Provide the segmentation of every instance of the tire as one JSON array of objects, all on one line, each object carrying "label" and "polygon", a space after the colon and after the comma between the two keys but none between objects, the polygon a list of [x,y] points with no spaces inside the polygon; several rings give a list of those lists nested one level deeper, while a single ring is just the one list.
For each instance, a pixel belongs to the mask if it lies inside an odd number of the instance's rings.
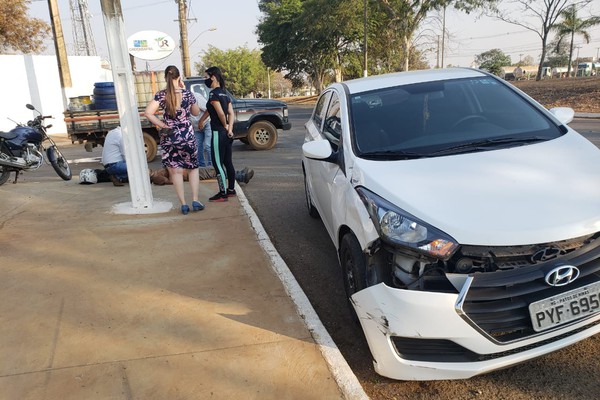
[{"label": "tire", "polygon": [[93,91],[94,96],[100,96],[113,97],[113,98],[116,96],[114,87],[95,87]]},{"label": "tire", "polygon": [[146,132],[143,132],[143,138],[147,162],[150,162],[154,160],[157,155],[158,144],[157,143],[153,136]]},{"label": "tire", "polygon": [[114,87],[114,82],[97,82],[94,84],[95,88],[103,88]]},{"label": "tire", "polygon": [[101,101],[103,100],[95,100],[94,104],[95,108],[95,109],[99,110],[106,109],[115,110],[119,107],[117,107],[117,102],[113,100]]},{"label": "tire", "polygon": [[367,287],[366,275],[367,273],[366,260],[359,243],[355,236],[350,233],[346,233],[342,239],[340,249],[340,263],[343,275],[344,285],[348,300],[348,305],[351,311],[353,319],[358,323],[358,317],[351,301],[352,295]]},{"label": "tire", "polygon": [[51,164],[58,176],[67,181],[72,179],[72,173],[69,165],[66,159],[58,149],[56,146],[52,146],[47,149],[47,154]]},{"label": "tire", "polygon": [[311,217],[316,219],[320,217],[318,211],[312,202],[312,201],[308,187],[307,179],[305,171],[303,166],[304,183],[305,191],[305,196],[308,213]]},{"label": "tire", "polygon": [[253,123],[250,127],[247,137],[249,144],[253,149],[258,150],[268,150],[274,147],[277,141],[277,130],[273,124],[267,121],[260,121]]},{"label": "tire", "polygon": [[10,176],[10,172],[6,166],[0,166],[0,185],[2,185],[7,182]]}]

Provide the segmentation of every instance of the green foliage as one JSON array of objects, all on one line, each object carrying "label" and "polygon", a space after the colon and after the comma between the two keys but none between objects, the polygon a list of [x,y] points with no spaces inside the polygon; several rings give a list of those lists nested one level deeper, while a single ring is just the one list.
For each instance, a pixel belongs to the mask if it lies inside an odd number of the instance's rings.
[{"label": "green foliage", "polygon": [[27,13],[30,0],[0,0],[0,53],[11,51],[15,51],[25,53],[38,53],[44,50],[43,41],[50,31],[50,26],[40,19],[27,17]]},{"label": "green foliage", "polygon": [[256,92],[261,90],[267,73],[267,69],[261,58],[261,52],[258,50],[250,50],[246,47],[239,47],[232,50],[223,51],[210,45],[208,50],[205,52],[201,62],[193,64],[198,76],[203,76],[205,71],[208,67],[215,66],[220,68],[224,76],[227,88],[233,95],[242,97],[251,92]]},{"label": "green foliage", "polygon": [[427,67],[423,54],[414,47],[413,36],[430,11],[452,6],[468,12],[496,1],[490,0],[432,0],[413,2],[402,0],[259,0],[259,6],[262,16],[257,28],[258,40],[263,46],[263,62],[272,69],[285,72],[288,78],[299,82],[306,74],[319,91],[332,76],[335,80],[361,77],[365,66],[365,3],[367,7],[367,67],[369,74],[392,72],[410,68],[414,69]]},{"label": "green foliage", "polygon": [[577,14],[577,9],[575,3],[561,12],[562,21],[551,27],[553,31],[557,32],[558,36],[556,47],[559,48],[563,40],[567,38],[570,39],[567,65],[568,63],[568,71],[570,74],[574,45],[574,40],[576,35],[581,35],[584,39],[586,43],[590,43],[590,33],[586,30],[600,23],[600,17],[594,17],[584,20],[580,19]]},{"label": "green foliage", "polygon": [[493,49],[482,53],[476,56],[475,61],[480,66],[479,68],[499,76],[503,75],[502,67],[506,66],[510,66],[512,64],[510,56],[506,55],[499,49]]}]

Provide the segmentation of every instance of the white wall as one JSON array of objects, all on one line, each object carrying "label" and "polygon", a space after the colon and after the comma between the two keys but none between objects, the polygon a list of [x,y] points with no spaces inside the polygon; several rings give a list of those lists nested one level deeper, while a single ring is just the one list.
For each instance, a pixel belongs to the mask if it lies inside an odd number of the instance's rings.
[{"label": "white wall", "polygon": [[63,114],[67,105],[63,99],[68,103],[68,97],[92,95],[95,82],[113,81],[111,71],[102,68],[100,57],[69,56],[68,59],[72,83],[72,88],[66,88],[64,98],[61,87],[56,56],[32,55],[0,55],[0,86],[3,94],[0,98],[0,131],[8,131],[16,125],[7,118],[21,123],[25,123],[37,114],[24,107],[28,103],[34,105],[43,115],[51,115],[55,118],[47,121],[53,125],[48,133],[55,134],[66,134],[66,128]]}]

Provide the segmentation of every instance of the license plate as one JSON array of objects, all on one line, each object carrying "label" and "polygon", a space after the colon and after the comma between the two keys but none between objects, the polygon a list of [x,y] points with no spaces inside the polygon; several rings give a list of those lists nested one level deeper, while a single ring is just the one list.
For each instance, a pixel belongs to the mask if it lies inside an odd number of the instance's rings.
[{"label": "license plate", "polygon": [[533,327],[536,332],[542,331],[562,325],[572,321],[600,312],[600,282],[598,282],[545,299],[529,304],[529,311]]}]

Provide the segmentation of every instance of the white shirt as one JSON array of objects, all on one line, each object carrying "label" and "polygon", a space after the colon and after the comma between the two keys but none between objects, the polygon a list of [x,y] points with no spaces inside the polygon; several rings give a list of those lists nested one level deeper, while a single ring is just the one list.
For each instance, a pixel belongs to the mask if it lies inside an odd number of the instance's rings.
[{"label": "white shirt", "polygon": [[105,165],[122,161],[125,161],[124,153],[123,140],[122,134],[120,125],[114,129],[108,132],[104,142],[102,154],[102,164]]},{"label": "white shirt", "polygon": [[[192,124],[195,131],[199,130],[198,127],[198,123],[201,117],[206,110],[207,99],[205,99],[202,95],[202,94],[196,92],[192,92],[196,98],[197,104],[200,108],[200,112],[197,117],[190,114],[190,120]],[[205,125],[210,122],[210,118],[209,118],[205,121]]]}]

